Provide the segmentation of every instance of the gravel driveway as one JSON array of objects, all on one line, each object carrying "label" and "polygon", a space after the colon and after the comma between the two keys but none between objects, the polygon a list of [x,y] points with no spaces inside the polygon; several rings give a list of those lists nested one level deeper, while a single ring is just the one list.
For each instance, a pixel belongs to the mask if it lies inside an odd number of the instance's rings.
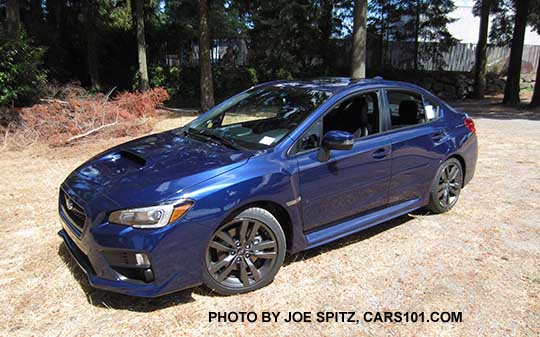
[{"label": "gravel driveway", "polygon": [[[210,332],[215,336],[275,335],[280,336],[324,335],[329,336],[383,335],[402,336],[539,336],[540,329],[540,120],[506,120],[496,116],[491,119],[476,119],[480,154],[475,178],[464,190],[456,207],[449,214],[427,215],[423,212],[407,215],[367,231],[301,254],[290,256],[272,285],[256,292],[232,297],[215,296],[202,287],[151,300],[132,298],[89,288],[84,276],[74,264],[56,233],[59,227],[56,209],[57,188],[68,173],[90,156],[125,139],[87,144],[61,149],[50,149],[37,145],[25,151],[1,153],[0,168],[1,193],[0,292],[0,335],[46,336],[91,335],[131,336],[200,335]],[[356,311],[360,314],[366,311],[463,311],[463,323],[260,323],[208,323],[208,311],[283,311],[297,311]]]}]

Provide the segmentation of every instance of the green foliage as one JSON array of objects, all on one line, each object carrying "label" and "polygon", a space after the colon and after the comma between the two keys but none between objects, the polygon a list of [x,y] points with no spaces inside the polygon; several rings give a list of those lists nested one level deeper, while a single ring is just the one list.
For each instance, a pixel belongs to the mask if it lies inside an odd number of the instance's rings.
[{"label": "green foliage", "polygon": [[529,15],[528,20],[529,23],[538,34],[540,34],[540,1],[531,1],[530,4],[530,11]]},{"label": "green foliage", "polygon": [[[168,0],[164,2],[163,12],[164,20],[164,29],[171,35],[176,37],[181,36],[183,40],[198,39],[198,0]],[[230,38],[242,36],[246,30],[246,26],[240,13],[239,7],[234,5],[237,1],[215,0],[210,0],[209,22],[210,36],[213,38]]]},{"label": "green foliage", "polygon": [[411,64],[415,56],[412,43],[418,41],[419,45],[418,54],[420,61],[432,60],[437,66],[444,67],[443,54],[458,42],[448,31],[447,26],[456,20],[448,16],[455,8],[454,2],[450,0],[435,0],[431,1],[423,0],[410,1],[406,0],[375,0],[369,2],[368,30],[372,38],[379,41],[380,54],[383,62],[380,66],[385,67],[385,56],[388,52],[390,41],[410,42],[411,50],[407,52],[411,57]]},{"label": "green foliage", "polygon": [[[347,48],[352,30],[354,0],[209,0],[210,7],[209,20],[210,38],[215,39],[244,39],[248,47],[248,66],[237,67],[213,66],[216,101],[258,82],[277,79],[343,75],[349,72]],[[43,59],[50,78],[62,82],[78,81],[89,87],[92,78],[97,79],[104,91],[113,86],[120,90],[132,89],[138,67],[136,35],[133,25],[133,0],[93,0],[77,1],[56,0],[26,1],[21,8],[21,21],[36,43],[48,47]],[[147,59],[151,85],[167,87],[171,95],[170,105],[197,105],[199,100],[199,69],[197,63],[199,29],[198,0],[146,0],[144,13]],[[403,53],[415,61],[415,56],[407,47],[417,45],[419,58],[435,58],[435,62],[440,62],[445,51],[456,42],[445,28],[453,20],[447,15],[454,9],[453,0],[370,0],[368,40],[370,60],[377,59],[385,60],[384,56],[395,42],[405,42]],[[163,65],[166,55],[172,55],[188,66],[174,67]],[[498,3],[511,3],[516,0],[491,0]],[[368,64],[371,70],[379,66],[386,66],[382,64]],[[498,12],[502,13],[506,7],[500,5]],[[44,51],[34,47],[35,54]],[[381,53],[380,59],[372,54]]]},{"label": "green foliage", "polygon": [[133,22],[132,15],[131,0],[100,0],[99,7],[99,15],[104,25],[112,29],[121,29],[125,30],[132,29]]},{"label": "green foliage", "polygon": [[214,79],[215,95],[218,101],[222,100],[250,87],[257,83],[258,83],[257,71],[251,67],[214,67]]},{"label": "green foliage", "polygon": [[[197,106],[199,102],[199,92],[200,76],[198,67],[178,67],[162,65],[154,65],[149,68],[151,86],[166,88],[171,98],[167,104],[171,106],[179,106],[190,107]],[[250,87],[258,82],[257,71],[252,67],[232,67],[214,66],[213,70],[214,88],[216,100],[220,101]]]},{"label": "green foliage", "polygon": [[[0,40],[0,106],[4,106],[13,104],[18,105],[25,104],[32,101],[37,98],[46,82],[46,73],[41,67],[45,50],[42,48],[33,46],[30,40],[23,36],[15,40],[2,38]],[[1,31],[0,36],[5,36]]]},{"label": "green foliage", "polygon": [[266,79],[277,78],[292,78],[295,74],[299,73],[307,60],[308,53],[313,44],[312,36],[315,36],[314,28],[311,24],[316,15],[314,6],[307,1],[287,0],[265,1],[253,1],[254,7],[252,13],[253,28],[250,32],[251,48],[256,65],[261,69],[262,77]]},{"label": "green foliage", "polygon": [[[516,6],[515,0],[491,0],[491,11],[494,15],[490,32],[490,42],[498,46],[510,46],[513,36],[513,30],[515,18]],[[529,7],[528,24],[532,26],[535,31],[540,34],[540,1],[531,1],[529,3]],[[481,5],[480,4],[481,0],[477,0],[475,4],[475,8]]]},{"label": "green foliage", "polygon": [[420,47],[419,54],[420,58],[426,61],[430,59],[440,68],[444,67],[443,54],[447,51],[459,41],[448,32],[447,25],[457,20],[449,18],[449,14],[456,8],[452,0],[434,0],[432,1],[419,1],[423,7],[421,9],[421,14],[419,35],[420,41],[428,42],[430,43],[422,43]]},{"label": "green foliage", "polygon": [[321,66],[319,76],[328,72],[329,59],[333,58],[331,49],[332,45],[332,37],[342,36],[346,29],[344,23],[351,14],[352,1],[330,0],[309,1],[305,0],[278,0],[272,1],[257,0],[248,2],[247,11],[250,42],[250,58],[257,69],[260,80],[281,79],[287,79],[305,76],[306,71],[314,67]]},{"label": "green foliage", "polygon": [[513,29],[515,17],[515,0],[494,0],[492,12],[494,16],[489,34],[490,42],[498,46],[509,46],[511,43],[513,35]]}]

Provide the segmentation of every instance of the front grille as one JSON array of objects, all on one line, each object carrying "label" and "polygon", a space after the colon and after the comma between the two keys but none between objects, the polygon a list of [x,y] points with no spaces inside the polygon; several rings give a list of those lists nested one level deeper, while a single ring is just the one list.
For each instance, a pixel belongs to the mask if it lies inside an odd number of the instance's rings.
[{"label": "front grille", "polygon": [[65,213],[69,218],[74,226],[82,232],[86,221],[86,215],[84,209],[81,207],[71,198],[64,192],[62,190],[61,197],[62,207]]}]

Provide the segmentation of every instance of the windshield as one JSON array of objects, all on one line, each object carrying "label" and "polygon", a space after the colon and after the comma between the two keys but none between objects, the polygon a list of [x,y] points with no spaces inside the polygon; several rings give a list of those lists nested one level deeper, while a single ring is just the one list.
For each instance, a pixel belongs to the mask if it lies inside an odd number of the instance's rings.
[{"label": "windshield", "polygon": [[209,139],[220,140],[226,145],[230,145],[251,150],[263,149],[274,146],[294,129],[318,106],[331,97],[332,92],[312,88],[283,86],[273,86],[253,89],[231,99],[210,113],[194,121],[188,127],[186,133],[201,136],[205,136]]}]

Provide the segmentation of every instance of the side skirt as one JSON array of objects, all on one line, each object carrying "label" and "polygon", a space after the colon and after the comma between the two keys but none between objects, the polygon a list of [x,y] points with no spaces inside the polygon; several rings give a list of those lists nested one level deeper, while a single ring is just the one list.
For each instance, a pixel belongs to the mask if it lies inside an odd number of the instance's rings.
[{"label": "side skirt", "polygon": [[305,249],[310,249],[327,243],[344,237],[357,232],[374,226],[408,213],[425,205],[421,197],[396,204],[381,210],[354,218],[332,226],[323,228],[306,234],[307,245]]}]

